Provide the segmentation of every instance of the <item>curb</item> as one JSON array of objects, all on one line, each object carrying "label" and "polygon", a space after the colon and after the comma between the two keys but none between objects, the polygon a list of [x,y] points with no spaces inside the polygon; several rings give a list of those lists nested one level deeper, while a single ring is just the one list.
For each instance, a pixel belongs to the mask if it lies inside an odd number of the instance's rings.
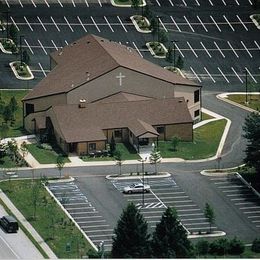
[{"label": "curb", "polygon": [[[114,0],[110,0],[112,6],[117,7],[124,7],[129,8],[130,7],[131,9],[131,5],[120,5],[115,3]],[[147,5],[145,0],[142,0],[142,4],[138,6],[141,7],[143,6],[143,7]]]},{"label": "curb", "polygon": [[48,180],[48,183],[63,183],[72,182],[76,179],[74,177],[68,176],[70,177],[66,179],[62,179],[58,180],[60,179],[54,180]]},{"label": "curb", "polygon": [[195,235],[188,235],[188,238],[192,239],[197,238],[213,237],[225,236],[226,234],[225,232],[221,231],[217,231],[212,233],[207,234]]},{"label": "curb", "polygon": [[164,49],[165,53],[165,55],[161,56],[157,56],[152,48],[151,46],[150,48],[150,44],[153,42],[148,42],[144,45],[146,45],[151,54],[154,58],[164,59],[166,58],[166,54],[168,51],[164,44],[159,42],[160,46]]},{"label": "curb", "polygon": [[[136,179],[143,178],[143,177],[142,173],[141,175],[132,176],[118,177],[115,176],[114,178],[112,175],[108,175],[107,174],[106,179],[112,180],[110,179],[114,180],[113,179],[119,180],[132,179]],[[171,176],[171,174],[167,172],[166,172],[161,175],[144,175],[144,179],[163,178],[165,178]]]},{"label": "curb", "polygon": [[31,76],[27,77],[19,76],[16,69],[15,68],[14,63],[18,62],[16,61],[9,63],[9,65],[11,68],[13,72],[14,73],[16,78],[20,80],[30,80],[34,79],[34,76],[30,69],[28,65],[26,65],[26,68],[28,72],[30,75]]},{"label": "curb", "polygon": [[[232,173],[233,174],[237,172],[237,168],[240,167],[242,167],[246,165],[244,164],[234,167],[221,169],[220,169],[219,173],[218,171],[217,173],[218,169],[207,169],[200,172],[201,175],[208,176],[217,176],[217,174],[221,175],[222,173],[224,176],[224,172],[226,176],[227,175],[230,173]],[[229,170],[235,170],[232,172],[226,172]]]},{"label": "curb", "polygon": [[[151,30],[142,30],[138,25],[134,18],[134,17],[138,15],[134,15],[130,17],[131,20],[134,25],[136,30],[141,33],[151,33]],[[144,16],[143,17],[144,19],[150,27],[150,23],[148,19]]]}]

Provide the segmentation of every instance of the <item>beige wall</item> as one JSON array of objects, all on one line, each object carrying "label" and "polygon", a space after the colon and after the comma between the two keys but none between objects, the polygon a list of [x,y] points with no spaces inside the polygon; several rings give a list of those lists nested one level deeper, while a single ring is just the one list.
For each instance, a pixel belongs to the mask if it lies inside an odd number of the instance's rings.
[{"label": "beige wall", "polygon": [[[107,139],[109,143],[110,142],[112,137],[112,134],[114,134],[114,138],[115,142],[127,142],[128,140],[128,129],[124,128],[122,129],[113,129],[103,130],[105,135],[106,137],[107,135]],[[114,133],[115,131],[116,130],[122,130],[122,138],[116,138]]]},{"label": "beige wall", "polygon": [[46,114],[46,113],[44,110],[43,112],[33,113],[29,115],[26,118],[25,116],[24,123],[24,127],[28,132],[33,133],[35,129],[34,128],[35,125],[33,119],[37,116],[45,116]]},{"label": "beige wall", "polygon": [[186,141],[192,141],[193,137],[193,130],[192,123],[187,123],[189,124],[181,124],[171,125],[167,125],[165,131],[166,140],[170,140],[173,136],[177,136],[181,138],[181,140]]},{"label": "beige wall", "polygon": [[83,154],[87,154],[88,152],[88,147],[89,143],[95,143],[96,145],[96,150],[104,150],[106,145],[105,141],[95,141],[91,142],[81,142],[77,144],[77,154],[79,155]]}]

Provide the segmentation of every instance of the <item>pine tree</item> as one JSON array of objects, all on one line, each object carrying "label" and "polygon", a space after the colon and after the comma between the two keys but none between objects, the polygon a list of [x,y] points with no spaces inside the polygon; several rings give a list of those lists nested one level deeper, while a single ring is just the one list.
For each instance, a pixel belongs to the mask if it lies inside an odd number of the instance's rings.
[{"label": "pine tree", "polygon": [[210,234],[212,230],[211,226],[212,228],[212,224],[216,223],[215,222],[215,214],[213,208],[208,204],[210,203],[206,203],[205,206],[204,211],[204,215],[206,219],[207,217],[210,227]]},{"label": "pine tree", "polygon": [[18,104],[15,97],[13,96],[12,96],[9,103],[9,106],[12,112],[15,113],[16,112],[18,108]]},{"label": "pine tree", "polygon": [[166,61],[170,63],[173,63],[173,50],[171,46],[168,48],[168,52],[166,54]]},{"label": "pine tree", "polygon": [[178,56],[177,62],[176,63],[176,67],[180,69],[183,69],[184,65],[184,62],[181,56]]},{"label": "pine tree", "polygon": [[14,114],[10,106],[11,105],[8,105],[4,107],[2,114],[3,118],[6,123],[9,121],[10,121],[14,118]]},{"label": "pine tree", "polygon": [[151,154],[150,155],[149,159],[151,164],[154,164],[155,166],[155,172],[157,175],[158,170],[157,168],[157,164],[161,162],[162,157],[161,156],[160,151],[157,151],[155,147],[154,148]]},{"label": "pine tree", "polygon": [[25,64],[29,65],[30,61],[30,57],[27,51],[28,50],[24,50],[22,54],[22,60]]},{"label": "pine tree", "polygon": [[123,211],[118,222],[114,232],[115,236],[113,237],[113,241],[111,254],[112,258],[146,258],[150,256],[149,243],[149,235],[147,232],[148,227],[147,223],[142,216],[139,211],[133,203],[130,203]]},{"label": "pine tree", "polygon": [[136,10],[138,10],[139,6],[139,0],[131,0],[131,7],[135,9]]},{"label": "pine tree", "polygon": [[156,226],[156,228],[153,234],[152,243],[151,241],[152,253],[153,257],[158,258],[185,258],[191,255],[192,246],[190,242],[187,237],[187,232],[181,224],[176,213],[175,209],[168,207],[163,214],[160,222]]},{"label": "pine tree", "polygon": [[171,139],[172,150],[175,151],[177,151],[177,147],[181,139],[177,136],[173,136]]},{"label": "pine tree", "polygon": [[18,31],[15,25],[13,24],[11,24],[9,31],[10,38],[12,39],[15,44],[17,44],[17,35]]},{"label": "pine tree", "polygon": [[111,155],[113,155],[116,149],[116,144],[113,133],[112,135],[110,145],[110,149]]}]

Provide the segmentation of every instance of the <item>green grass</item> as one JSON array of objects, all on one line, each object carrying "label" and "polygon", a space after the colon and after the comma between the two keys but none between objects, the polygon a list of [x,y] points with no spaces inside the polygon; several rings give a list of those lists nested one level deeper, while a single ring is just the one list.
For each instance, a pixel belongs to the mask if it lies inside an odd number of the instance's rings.
[{"label": "green grass", "polygon": [[[41,184],[38,190],[38,197],[36,207],[36,219],[33,218],[34,207],[33,206],[33,195],[32,188],[35,182],[28,180],[14,180],[16,181],[6,182],[1,182],[0,187],[12,201],[17,208],[21,211],[24,216],[31,224],[59,258],[78,258],[83,255],[86,255],[88,250],[92,248],[88,242],[79,231],[44,188]],[[71,251],[67,254],[65,247],[69,241],[71,244]],[[77,251],[77,247],[79,248],[79,252]]]},{"label": "green grass", "polygon": [[5,156],[1,158],[0,159],[0,168],[13,168],[17,167],[17,166],[9,156]]},{"label": "green grass", "polygon": [[[41,164],[56,164],[57,162],[58,153],[60,153],[56,150],[57,151],[52,150],[48,150],[41,148],[40,148],[35,144],[28,144],[27,146],[28,150],[37,161]],[[70,162],[70,160],[66,157],[64,157],[64,162]]]},{"label": "green grass", "polygon": [[248,94],[248,104],[246,104],[246,95],[228,95],[228,99],[235,102],[243,105],[256,110],[260,110],[260,95],[252,95]]},{"label": "green grass", "polygon": [[202,121],[205,120],[212,119],[215,118],[209,115],[210,114],[202,113],[202,114]]},{"label": "green grass", "polygon": [[215,155],[221,138],[226,124],[226,120],[222,119],[217,121],[211,122],[194,130],[194,142],[180,142],[177,148],[177,151],[172,151],[171,144],[169,141],[165,142],[160,140],[158,150],[160,151],[163,158],[170,158],[174,157],[186,159],[198,159],[207,158]]},{"label": "green grass", "polygon": [[[9,123],[10,131],[8,133],[8,137],[15,137],[24,135],[27,132],[23,129],[22,124],[23,126],[22,111],[22,104],[21,99],[30,91],[26,90],[1,90],[0,88],[0,95],[3,102],[7,105],[12,97],[13,95],[16,99],[18,104],[18,109],[15,114],[15,121],[13,127],[12,125],[11,127]],[[0,113],[0,124],[2,124],[3,120],[3,119]]]}]

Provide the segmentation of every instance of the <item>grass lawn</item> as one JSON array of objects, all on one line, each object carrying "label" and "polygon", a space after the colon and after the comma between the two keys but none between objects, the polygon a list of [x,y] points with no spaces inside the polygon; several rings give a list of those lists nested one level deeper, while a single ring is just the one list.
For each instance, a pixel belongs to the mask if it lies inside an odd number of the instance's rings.
[{"label": "grass lawn", "polygon": [[202,116],[201,120],[203,120],[201,121],[211,119],[215,118],[213,117],[208,114],[202,112],[201,114]]},{"label": "grass lawn", "polygon": [[[0,187],[36,230],[59,258],[79,258],[83,255],[87,255],[87,251],[92,248],[88,242],[79,231],[44,188],[43,185],[39,185],[39,181],[25,180],[17,180],[9,182],[9,181],[0,183]],[[66,244],[71,242],[71,251],[66,253]],[[32,217],[34,216],[34,200],[36,203],[36,218]],[[36,200],[32,199],[36,197]]]},{"label": "grass lawn", "polygon": [[[41,164],[55,164],[57,163],[58,151],[52,150],[48,150],[41,148],[40,148],[35,144],[28,144],[27,146],[28,150],[37,161]],[[64,157],[64,162],[70,162],[70,160],[66,157]]]},{"label": "grass lawn", "polygon": [[235,102],[243,105],[256,110],[260,110],[260,95],[252,95],[248,94],[248,104],[244,103],[246,102],[246,95],[228,95],[228,99]]},{"label": "grass lawn", "polygon": [[0,159],[0,168],[13,168],[17,167],[17,166],[9,156],[5,156],[1,158]]},{"label": "grass lawn", "polygon": [[[15,121],[13,126],[10,126],[9,124],[10,130],[8,133],[8,137],[14,137],[21,136],[27,133],[25,131],[22,127],[22,104],[21,99],[30,91],[26,90],[1,90],[0,88],[0,95],[3,102],[7,105],[12,97],[13,96],[15,97],[18,104],[18,109],[15,114]],[[0,124],[2,124],[3,120],[2,116],[0,114]]]},{"label": "grass lawn", "polygon": [[160,141],[158,150],[160,151],[163,158],[170,158],[174,157],[186,159],[198,159],[207,158],[215,155],[226,124],[226,119],[222,119],[217,121],[211,122],[194,130],[194,142],[180,142],[177,148],[177,151],[172,151],[171,144],[169,141],[167,142]]}]

